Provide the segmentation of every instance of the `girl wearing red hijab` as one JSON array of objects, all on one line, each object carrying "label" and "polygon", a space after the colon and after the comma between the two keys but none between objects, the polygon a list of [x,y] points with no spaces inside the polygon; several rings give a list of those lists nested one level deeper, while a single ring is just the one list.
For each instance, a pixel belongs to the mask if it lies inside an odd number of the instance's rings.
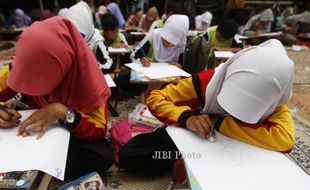
[{"label": "girl wearing red hijab", "polygon": [[[54,17],[43,21],[35,23],[22,33],[17,44],[15,57],[12,65],[12,69],[8,79],[8,86],[12,91],[19,92],[26,95],[26,103],[32,108],[36,108],[39,110],[35,112],[21,124],[19,129],[18,134],[22,136],[27,136],[38,130],[38,139],[42,137],[52,122],[57,120],[65,127],[70,130],[71,134],[69,145],[66,168],[66,177],[78,177],[88,172],[95,171],[101,173],[108,169],[113,163],[113,153],[111,148],[105,137],[107,129],[107,112],[106,101],[110,94],[110,90],[102,74],[97,65],[96,59],[81,35],[70,21],[62,17]],[[19,122],[20,116],[15,110],[7,109],[11,116],[0,109],[0,127],[12,127]]]}]

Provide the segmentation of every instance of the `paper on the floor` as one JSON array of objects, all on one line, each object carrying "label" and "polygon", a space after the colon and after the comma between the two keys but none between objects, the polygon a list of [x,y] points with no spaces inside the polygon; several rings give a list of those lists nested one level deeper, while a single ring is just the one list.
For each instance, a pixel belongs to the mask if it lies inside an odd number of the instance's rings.
[{"label": "paper on the floor", "polygon": [[[54,123],[48,130],[45,134],[40,140],[36,140],[37,134],[39,133],[35,133],[32,135],[24,138],[17,136],[18,127],[10,128],[6,129],[0,128],[0,148],[1,152],[0,161],[0,173],[5,172],[16,171],[35,170],[39,170],[49,174],[61,180],[65,179],[64,178],[65,168],[67,156],[69,140],[70,135],[69,131],[62,127]],[[22,121],[28,118],[34,110],[27,111],[19,111],[22,116]]]},{"label": "paper on the floor", "polygon": [[233,54],[235,53],[233,53],[229,51],[214,51],[215,57],[218,58],[229,58],[235,55]]},{"label": "paper on the floor", "polygon": [[109,74],[108,74],[104,75],[104,76],[107,83],[110,88],[112,87],[116,87],[116,84],[115,83]]},{"label": "paper on the floor", "polygon": [[[294,189],[303,190],[308,190],[310,186],[310,177],[300,168],[281,153],[260,148],[232,139],[217,133],[217,137],[216,142],[212,143],[187,130],[171,126],[167,128],[168,133],[175,143],[180,151],[186,154],[185,160],[194,174],[202,188],[210,190],[225,189],[252,190],[273,189],[290,190]],[[196,157],[193,158],[194,152]]]},{"label": "paper on the floor", "polygon": [[143,67],[141,63],[137,62],[132,63],[126,64],[125,65],[134,70],[151,79],[159,79],[167,77],[174,77],[178,76],[187,77],[191,76],[190,74],[179,68],[173,65],[171,65],[168,63],[150,63],[152,64],[148,67]]}]

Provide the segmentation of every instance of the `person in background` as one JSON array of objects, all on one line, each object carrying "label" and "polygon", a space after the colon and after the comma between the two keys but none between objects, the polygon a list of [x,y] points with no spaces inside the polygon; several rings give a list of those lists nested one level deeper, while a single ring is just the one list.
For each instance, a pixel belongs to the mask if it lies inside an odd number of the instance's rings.
[{"label": "person in background", "polygon": [[[189,27],[189,20],[187,16],[183,15],[171,15],[167,20],[164,28],[155,29],[151,32],[148,33],[139,45],[139,49],[132,53],[130,56],[133,62],[139,60],[144,67],[149,67],[151,64],[151,62],[155,62],[170,63],[177,66],[181,66],[178,63],[182,57],[182,53],[184,52],[186,43],[186,35],[188,31]],[[118,88],[132,95],[137,96],[141,95],[141,92],[145,91],[147,87],[145,84],[130,84],[130,73],[120,75],[114,80]]]},{"label": "person in background", "polygon": [[165,22],[171,15],[176,14],[181,14],[181,6],[180,2],[170,1],[169,1],[167,5],[166,11],[164,15],[162,15],[161,19],[158,20],[153,22],[153,23],[150,28],[149,32],[153,30],[154,29],[159,28],[163,28]]},{"label": "person in background", "polygon": [[82,1],[69,8],[69,10],[66,16],[76,27],[87,43],[90,48],[96,56],[97,60],[97,63],[99,67],[104,74],[111,72],[113,69],[112,64],[113,66],[113,61],[110,57],[106,47],[104,43],[104,39],[100,34],[99,30],[98,30],[94,28],[93,19],[90,8],[89,7],[85,2]]},{"label": "person in background", "polygon": [[40,19],[38,20],[42,21],[49,18],[53,17],[54,15],[50,10],[46,9],[41,13]]},{"label": "person in background", "polygon": [[186,36],[189,29],[189,18],[185,15],[171,15],[167,20],[163,28],[155,29],[151,32],[142,40],[140,44],[139,43],[140,48],[131,54],[131,58],[134,60],[140,59],[142,65],[146,67],[150,66],[151,62],[168,62],[176,65],[179,60],[180,55],[184,52],[186,43]]},{"label": "person in background", "polygon": [[144,5],[144,0],[130,0],[131,8],[131,12],[133,12],[138,9],[141,9],[143,13]]},{"label": "person in background", "polygon": [[140,9],[135,10],[132,15],[129,16],[126,23],[125,28],[127,30],[137,29],[139,26],[140,21],[143,15],[143,13],[142,9],[138,8]]},{"label": "person in background", "polygon": [[[58,121],[61,126],[67,129],[71,132],[69,143],[65,174],[65,179],[71,178],[76,178],[90,172],[96,171],[102,175],[113,164],[114,158],[113,152],[109,143],[105,138],[107,130],[107,99],[111,93],[103,75],[96,65],[96,58],[82,37],[80,33],[70,21],[63,17],[55,17],[35,23],[22,33],[17,43],[16,53],[12,65],[12,69],[7,82],[8,87],[13,92],[23,94],[24,100],[30,109],[38,109],[21,123],[18,130],[18,135],[25,138],[31,135],[36,135],[37,139],[46,138],[44,134],[49,132],[48,129],[53,126],[51,124]],[[20,121],[21,116],[14,109],[8,109],[5,111],[0,109],[1,127],[15,127]]]},{"label": "person in background", "polygon": [[125,20],[118,5],[119,4],[114,3],[110,3],[107,7],[107,8],[111,14],[113,14],[116,18],[119,24],[119,29],[125,29]]},{"label": "person in background", "polygon": [[[153,90],[147,98],[147,105],[152,114],[167,125],[171,125],[189,130],[206,139],[211,137],[216,138],[215,131],[234,139],[266,149],[282,152],[290,152],[294,146],[295,138],[295,131],[291,111],[287,104],[291,96],[292,82],[294,71],[294,63],[287,55],[285,48],[278,40],[272,39],[257,46],[248,48],[241,51],[215,69],[198,73],[189,78],[183,79],[176,84],[170,84],[159,90]],[[119,154],[120,165],[124,168],[136,173],[150,174],[167,172],[167,168],[172,168],[175,157],[174,153],[178,150],[169,136],[165,129],[148,134],[142,134],[129,141]],[[171,159],[152,159],[156,151],[172,151]]]},{"label": "person in background", "polygon": [[201,31],[205,31],[209,28],[212,21],[212,14],[208,11],[207,11],[201,15],[196,16],[195,19],[195,26],[196,30]]},{"label": "person in background", "polygon": [[294,44],[299,40],[306,41],[310,41],[310,11],[305,11],[299,14],[288,16],[285,20],[285,23],[282,29],[284,32],[284,34],[282,38],[283,43],[290,46],[293,44]]},{"label": "person in background", "polygon": [[267,9],[266,9],[262,12],[258,14],[251,17],[248,21],[245,26],[241,31],[241,34],[248,36],[255,36],[264,33],[269,33],[271,30],[271,25],[274,20],[274,18],[272,10],[269,8]]},{"label": "person in background", "polygon": [[101,22],[101,16],[108,13],[108,11],[106,7],[102,5],[103,6],[99,6],[96,13],[95,14],[95,21],[94,25],[95,23],[95,28],[98,28],[100,30],[102,29]]},{"label": "person in background", "polygon": [[5,24],[5,27],[8,28],[23,28],[29,26],[32,22],[31,18],[27,15],[25,14],[23,10],[19,9],[15,9],[12,15],[10,16]]},{"label": "person in background", "polygon": [[286,18],[292,15],[293,15],[294,11],[295,10],[291,7],[289,7],[285,8],[282,12],[281,15],[276,18],[276,29],[277,31],[281,31],[285,24],[285,22]]},{"label": "person in background", "polygon": [[213,50],[218,51],[226,51],[237,52],[241,50],[240,48],[232,48],[234,37],[238,31],[238,25],[234,20],[230,19],[224,21],[218,25],[210,27],[206,31],[203,35],[211,46]]},{"label": "person in background", "polygon": [[139,29],[140,27],[143,31],[148,32],[150,29],[152,24],[159,19],[158,12],[156,7],[153,7],[149,8],[145,16],[144,14],[141,19],[139,25]]},{"label": "person in background", "polygon": [[124,35],[119,30],[119,25],[117,20],[115,16],[111,14],[106,14],[101,16],[102,34],[105,40],[105,42],[107,45],[107,46],[115,48],[122,48],[128,46],[127,40],[126,39]]},{"label": "person in background", "polygon": [[4,29],[5,23],[5,19],[6,21],[4,14],[3,16],[1,9],[0,11],[0,31],[3,27]]},{"label": "person in background", "polygon": [[68,12],[69,9],[67,8],[63,8],[58,11],[58,16],[66,16]]}]

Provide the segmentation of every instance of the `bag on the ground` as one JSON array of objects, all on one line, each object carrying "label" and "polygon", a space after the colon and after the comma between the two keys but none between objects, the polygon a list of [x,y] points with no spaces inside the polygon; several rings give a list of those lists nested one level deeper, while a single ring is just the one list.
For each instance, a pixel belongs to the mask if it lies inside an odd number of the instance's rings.
[{"label": "bag on the ground", "polygon": [[216,67],[217,65],[216,61],[215,60],[215,56],[213,51],[211,47],[203,36],[195,36],[188,39],[183,56],[183,60],[182,69],[191,74],[193,74]]},{"label": "bag on the ground", "polygon": [[118,122],[113,125],[110,130],[111,136],[111,143],[115,156],[115,164],[119,165],[119,150],[126,144],[134,137],[140,134],[150,133],[151,132],[155,130],[156,130],[156,128],[144,126],[145,125],[140,125],[130,124],[127,119]]}]

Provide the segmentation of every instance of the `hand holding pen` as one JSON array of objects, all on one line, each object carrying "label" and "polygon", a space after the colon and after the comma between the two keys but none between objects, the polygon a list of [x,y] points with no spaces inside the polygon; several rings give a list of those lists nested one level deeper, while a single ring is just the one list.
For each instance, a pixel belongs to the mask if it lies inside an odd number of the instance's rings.
[{"label": "hand holding pen", "polygon": [[2,104],[0,104],[0,128],[6,128],[13,127],[19,124],[20,122],[21,116],[16,110],[8,108],[6,105]]}]

